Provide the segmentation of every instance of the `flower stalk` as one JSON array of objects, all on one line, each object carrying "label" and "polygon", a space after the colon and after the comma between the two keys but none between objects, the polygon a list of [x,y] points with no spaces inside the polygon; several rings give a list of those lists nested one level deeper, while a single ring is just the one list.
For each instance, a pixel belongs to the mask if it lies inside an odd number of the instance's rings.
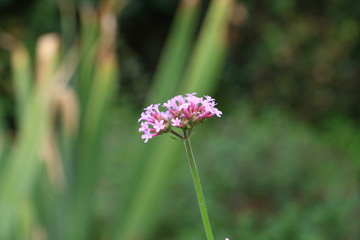
[{"label": "flower stalk", "polygon": [[[200,179],[197,169],[191,146],[190,139],[186,138],[183,140],[187,155],[190,168],[195,188],[199,206],[202,218],[205,231],[208,240],[214,240],[214,239],[207,210],[204,197],[202,190]],[[185,136],[185,130],[184,132],[184,138]]]}]

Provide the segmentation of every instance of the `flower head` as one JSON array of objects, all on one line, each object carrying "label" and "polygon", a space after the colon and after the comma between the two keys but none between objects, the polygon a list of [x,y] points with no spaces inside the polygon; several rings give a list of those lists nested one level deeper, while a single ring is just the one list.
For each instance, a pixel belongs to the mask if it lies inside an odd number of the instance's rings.
[{"label": "flower head", "polygon": [[[183,129],[183,131],[189,131],[196,125],[213,116],[221,117],[222,112],[217,109],[215,100],[209,96],[197,97],[195,93],[190,93],[185,96],[179,95],[174,97],[161,105],[162,104],[153,104],[144,109],[144,111],[138,121],[142,123],[139,132],[143,132],[142,138],[146,142],[153,137],[168,132],[172,132],[179,138],[179,134],[174,133],[173,128]],[[159,106],[166,108],[166,111],[160,111]]]}]

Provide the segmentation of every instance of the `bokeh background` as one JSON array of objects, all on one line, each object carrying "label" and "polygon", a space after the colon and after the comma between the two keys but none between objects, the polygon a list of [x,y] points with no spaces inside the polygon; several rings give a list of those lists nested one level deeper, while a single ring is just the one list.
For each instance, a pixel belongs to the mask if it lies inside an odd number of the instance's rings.
[{"label": "bokeh background", "polygon": [[275,0],[271,1],[195,0],[81,0],[0,0],[0,239],[67,240],[153,240],[196,240],[205,238],[191,177],[182,143],[164,135],[143,143],[137,121],[143,108],[152,103],[164,102],[175,95],[194,92],[215,97],[224,116],[219,119],[211,119],[198,126],[192,140],[213,229],[216,239],[249,240],[351,240],[360,239],[360,125],[360,66],[360,0]]}]

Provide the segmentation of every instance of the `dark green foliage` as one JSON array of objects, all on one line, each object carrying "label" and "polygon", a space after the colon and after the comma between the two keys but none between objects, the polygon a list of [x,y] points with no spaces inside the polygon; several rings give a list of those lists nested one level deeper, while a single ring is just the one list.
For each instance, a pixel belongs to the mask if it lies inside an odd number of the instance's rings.
[{"label": "dark green foliage", "polygon": [[245,95],[259,105],[270,102],[287,106],[293,109],[305,118],[319,120],[338,113],[346,114],[356,119],[359,118],[360,110],[357,105],[360,99],[358,94],[360,87],[358,79],[360,74],[358,66],[360,57],[359,26],[360,6],[358,1],[293,1],[279,0],[275,1],[244,1],[248,11],[248,18],[245,24],[240,30],[240,36],[234,44],[224,75],[221,91],[227,92],[229,96]]}]

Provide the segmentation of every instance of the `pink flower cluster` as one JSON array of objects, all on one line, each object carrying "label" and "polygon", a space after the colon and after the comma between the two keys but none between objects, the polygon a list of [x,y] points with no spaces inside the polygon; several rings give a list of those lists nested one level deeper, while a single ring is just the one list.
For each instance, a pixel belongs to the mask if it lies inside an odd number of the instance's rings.
[{"label": "pink flower cluster", "polygon": [[[196,93],[186,94],[185,97],[181,95],[176,96],[163,104],[153,104],[144,109],[145,110],[138,121],[139,123],[141,120],[141,127],[139,128],[139,132],[143,132],[142,139],[145,139],[145,143],[151,138],[166,132],[172,131],[172,127],[188,130],[192,129],[196,125],[213,116],[221,117],[222,113],[215,107],[216,105],[215,100],[209,96],[205,96],[201,98],[196,96]],[[168,110],[164,112],[159,110],[160,105]]]}]

